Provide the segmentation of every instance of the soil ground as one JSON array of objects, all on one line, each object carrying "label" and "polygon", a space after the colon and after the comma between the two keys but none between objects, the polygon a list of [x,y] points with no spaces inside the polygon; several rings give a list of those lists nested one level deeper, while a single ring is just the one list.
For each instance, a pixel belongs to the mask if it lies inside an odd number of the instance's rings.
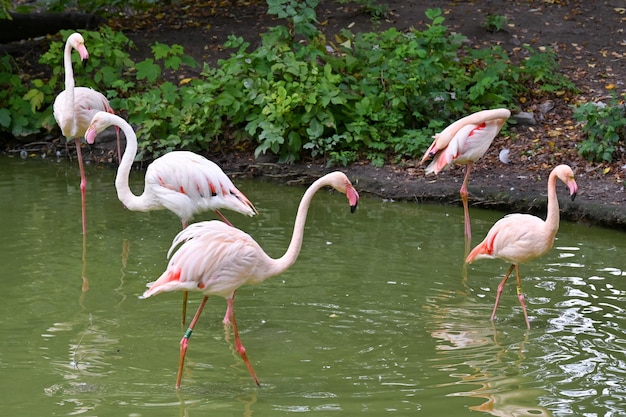
[{"label": "soil ground", "polygon": [[[565,162],[574,169],[580,192],[573,203],[568,200],[565,186],[558,188],[563,219],[626,230],[626,151],[622,150],[617,160],[610,164],[590,163],[577,155],[576,146],[581,140],[581,130],[572,117],[572,105],[579,102],[606,100],[613,93],[626,94],[626,5],[623,0],[520,0],[430,1],[388,0],[389,16],[376,21],[361,6],[351,3],[341,5],[331,0],[321,0],[316,10],[319,22],[329,38],[344,28],[353,32],[383,30],[393,26],[400,30],[425,28],[427,8],[440,7],[444,12],[445,24],[451,31],[463,34],[474,45],[499,44],[508,50],[513,60],[521,58],[521,46],[526,43],[537,49],[544,46],[553,48],[558,54],[560,70],[575,82],[581,93],[575,97],[550,97],[540,102],[528,102],[515,111],[532,112],[538,121],[535,125],[509,124],[509,134],[498,136],[487,153],[473,167],[469,185],[471,206],[545,215],[547,175],[554,166]],[[130,16],[108,21],[109,25],[124,32],[138,47],[131,55],[137,61],[152,55],[148,47],[156,41],[184,46],[186,53],[211,64],[231,53],[221,47],[231,33],[243,37],[255,47],[260,43],[259,34],[278,22],[266,14],[266,2],[231,0],[220,4],[184,2],[160,13]],[[463,167],[453,167],[435,176],[426,176],[417,160],[376,168],[365,162],[339,168],[350,176],[359,191],[386,199],[460,204],[459,190],[464,174]],[[231,154],[209,154],[230,174],[270,178],[276,181],[306,184],[328,170],[322,161],[309,161],[294,165],[280,165],[268,158],[254,160],[251,155]],[[504,30],[492,34],[483,27],[486,15],[504,15],[508,23]],[[497,155],[504,147],[510,150],[510,163],[502,164]],[[541,110],[542,105],[550,104],[548,111]]]}]

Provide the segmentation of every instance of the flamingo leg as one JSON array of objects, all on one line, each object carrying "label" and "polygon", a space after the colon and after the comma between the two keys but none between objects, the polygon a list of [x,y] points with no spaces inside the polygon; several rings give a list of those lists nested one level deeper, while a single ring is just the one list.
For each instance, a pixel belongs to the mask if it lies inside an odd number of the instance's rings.
[{"label": "flamingo leg", "polygon": [[205,306],[209,296],[204,296],[200,304],[196,313],[184,335],[180,342],[180,354],[179,365],[177,374],[176,389],[179,389],[181,384],[184,361],[190,337],[202,311]]},{"label": "flamingo leg", "polygon": [[215,212],[222,221],[228,225],[232,227],[233,227],[232,223],[218,210],[215,210]]},{"label": "flamingo leg", "polygon": [[466,246],[469,247],[469,243],[471,240],[471,227],[469,215],[468,202],[468,194],[469,196],[468,187],[468,183],[472,164],[470,161],[466,166],[464,179],[460,190],[460,194],[462,199],[464,210],[464,220],[465,232]]},{"label": "flamingo leg", "polygon": [[184,291],[183,294],[182,313],[182,314],[181,324],[184,326],[186,322],[186,314],[188,299],[188,291]]},{"label": "flamingo leg", "polygon": [[[186,316],[188,297],[188,291],[183,291],[183,295],[182,312],[181,324],[184,326],[186,322]],[[181,219],[182,227],[183,231],[187,226],[187,224],[186,220],[182,219]]]},{"label": "flamingo leg", "polygon": [[80,185],[81,197],[82,224],[83,235],[86,235],[86,192],[87,182],[84,169],[82,153],[80,145],[80,139],[75,137],[75,143],[79,168],[81,179]]},{"label": "flamingo leg", "polygon": [[235,294],[235,291],[231,297],[227,299],[227,309],[223,320],[223,324],[226,325],[230,325],[231,323],[231,319],[234,314],[233,310],[234,300]]},{"label": "flamingo leg", "polygon": [[117,143],[118,161],[118,163],[121,163],[122,154],[120,140],[120,128],[117,126],[115,126]]},{"label": "flamingo leg", "polygon": [[491,321],[494,321],[501,294],[504,286],[512,271],[515,266],[514,263],[508,270],[500,284],[498,285],[496,299],[493,310],[491,318]]},{"label": "flamingo leg", "polygon": [[260,386],[258,379],[254,370],[247,356],[245,348],[241,342],[239,335],[233,308],[234,295],[228,299],[228,305],[227,312],[228,322],[225,316],[224,323],[226,326],[229,322],[232,325],[235,342],[236,349],[239,354],[245,363],[256,385]]},{"label": "flamingo leg", "polygon": [[525,298],[521,288],[521,279],[519,271],[519,265],[516,265],[517,287],[517,295],[524,314],[525,320],[527,326],[530,330],[530,325],[529,321],[525,304]]},{"label": "flamingo leg", "polygon": [[79,298],[79,303],[82,308],[85,308],[84,303],[85,295],[89,288],[89,282],[87,276],[87,238],[85,234],[83,234],[82,251],[82,264],[81,275],[82,281],[81,294]]}]

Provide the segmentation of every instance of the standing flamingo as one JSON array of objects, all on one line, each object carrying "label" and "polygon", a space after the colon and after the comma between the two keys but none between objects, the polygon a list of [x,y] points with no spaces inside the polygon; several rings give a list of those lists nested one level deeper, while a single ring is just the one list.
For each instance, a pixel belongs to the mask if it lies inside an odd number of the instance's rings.
[{"label": "standing flamingo", "polygon": [[468,206],[468,191],[467,187],[471,168],[474,162],[483,156],[504,124],[510,116],[510,110],[502,108],[501,109],[485,110],[477,112],[458,120],[450,125],[441,132],[435,135],[435,139],[423,157],[420,163],[426,162],[430,158],[434,158],[426,169],[426,174],[438,173],[453,163],[466,165],[464,180],[460,192],[464,208],[464,219],[466,243],[469,244],[471,237],[471,229]]},{"label": "standing flamingo", "polygon": [[53,111],[55,119],[67,140],[74,138],[81,179],[80,185],[82,213],[82,227],[83,235],[86,235],[86,206],[85,197],[87,183],[84,170],[80,139],[84,135],[95,112],[100,111],[114,112],[104,95],[90,88],[82,87],[75,87],[71,56],[72,48],[78,52],[82,61],[88,59],[88,52],[85,46],[83,37],[78,33],[74,33],[68,37],[65,45],[64,54],[65,90],[58,94],[53,105]]},{"label": "standing flamingo", "polygon": [[[189,220],[196,214],[204,211],[213,210],[228,225],[233,226],[218,210],[227,209],[251,216],[257,214],[257,210],[244,194],[239,191],[225,173],[213,162],[197,154],[186,151],[171,152],[156,159],[146,170],[144,193],[139,196],[133,194],[129,186],[129,175],[137,150],[137,140],[135,132],[129,124],[119,116],[105,112],[97,112],[93,118],[85,134],[85,138],[89,144],[94,142],[97,134],[112,125],[122,129],[126,137],[126,148],[117,172],[115,183],[119,200],[131,211],[147,211],[167,209],[176,214],[181,220],[182,228],[185,229]],[[184,325],[186,318],[187,291],[183,295],[182,321]]]},{"label": "standing flamingo", "polygon": [[522,307],[527,327],[530,329],[530,325],[521,288],[521,279],[519,271],[519,264],[543,256],[552,248],[555,237],[559,227],[559,206],[556,191],[556,182],[557,178],[564,182],[569,188],[571,199],[574,200],[578,189],[572,169],[566,165],[559,165],[551,171],[548,181],[548,201],[547,216],[545,221],[533,215],[516,213],[508,215],[496,222],[489,231],[485,239],[470,252],[466,259],[466,263],[470,263],[477,259],[488,259],[499,258],[512,263],[497,289],[496,299],[491,318],[494,321],[500,297],[504,286],[514,267],[517,278],[517,293],[519,301]]},{"label": "standing flamingo", "polygon": [[332,172],[318,179],[307,189],[298,207],[291,241],[285,254],[280,259],[274,259],[268,256],[254,239],[242,231],[218,221],[212,221],[196,223],[183,230],[176,236],[168,253],[168,258],[176,246],[183,243],[172,257],[165,272],[153,283],[147,284],[150,288],[144,292],[142,299],[163,292],[178,290],[197,290],[203,293],[204,297],[196,313],[180,343],[180,356],[176,386],[180,387],[184,361],[189,339],[200,315],[210,295],[218,295],[227,299],[228,309],[224,321],[225,325],[232,324],[236,348],[246,365],[256,384],[260,385],[255,373],[247,357],[245,349],[240,340],[234,314],[233,304],[236,289],[245,284],[258,284],[271,277],[282,273],[294,264],[300,252],[308,208],[315,193],[324,186],[330,186],[343,193],[347,196],[352,212],[356,210],[359,196],[346,175],[340,172]]}]

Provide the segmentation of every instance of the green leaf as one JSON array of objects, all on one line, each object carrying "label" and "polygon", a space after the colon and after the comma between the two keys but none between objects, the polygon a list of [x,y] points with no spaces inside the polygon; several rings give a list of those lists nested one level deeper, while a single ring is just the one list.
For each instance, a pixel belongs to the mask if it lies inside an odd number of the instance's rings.
[{"label": "green leaf", "polygon": [[150,82],[154,82],[161,74],[161,70],[159,66],[155,64],[153,59],[148,58],[143,61],[136,64],[137,74],[136,76],[139,81],[145,79]]},{"label": "green leaf", "polygon": [[310,122],[310,123],[306,130],[307,133],[310,138],[316,138],[320,137],[323,133],[324,132],[324,128],[323,124],[319,122],[318,118],[313,118]]},{"label": "green leaf", "polygon": [[39,109],[43,102],[45,97],[42,91],[38,89],[31,89],[24,95],[23,99],[30,102],[31,110],[34,113]]},{"label": "green leaf", "polygon": [[4,108],[0,108],[0,126],[7,128],[10,126],[11,122],[11,113],[8,109]]}]

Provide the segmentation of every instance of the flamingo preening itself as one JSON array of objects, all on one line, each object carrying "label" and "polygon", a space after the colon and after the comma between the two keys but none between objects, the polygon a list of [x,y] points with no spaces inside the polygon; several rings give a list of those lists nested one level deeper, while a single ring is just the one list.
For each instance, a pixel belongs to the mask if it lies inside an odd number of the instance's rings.
[{"label": "flamingo preening itself", "polygon": [[87,183],[84,170],[80,140],[86,131],[94,114],[99,111],[103,111],[113,113],[113,109],[104,95],[90,88],[82,87],[75,87],[71,56],[72,48],[78,52],[83,63],[88,59],[88,52],[85,46],[83,37],[78,33],[72,33],[65,42],[64,55],[65,90],[58,94],[53,105],[53,113],[56,121],[67,140],[74,139],[75,143],[81,179],[80,185],[82,214],[82,227],[83,235],[86,235],[86,191]]},{"label": "flamingo preening itself", "polygon": [[247,356],[246,351],[240,340],[234,314],[233,306],[235,293],[240,286],[258,284],[271,277],[282,273],[294,264],[300,252],[308,208],[315,193],[324,186],[330,186],[347,196],[352,213],[356,209],[359,199],[359,195],[345,174],[337,171],[328,174],[315,181],[304,193],[298,208],[291,241],[285,254],[277,259],[271,258],[252,237],[240,230],[218,221],[201,222],[190,225],[176,236],[168,253],[168,258],[176,247],[181,245],[171,258],[165,272],[153,283],[148,284],[149,288],[141,298],[146,298],[163,292],[179,290],[203,292],[204,297],[180,343],[180,355],[176,386],[180,387],[185,356],[189,339],[200,315],[210,295],[218,295],[226,298],[228,306],[224,321],[225,325],[232,324],[236,348],[257,385],[259,381]]},{"label": "flamingo preening itself", "polygon": [[426,169],[426,174],[437,173],[454,163],[466,166],[464,179],[460,191],[464,209],[465,238],[468,244],[471,239],[471,229],[468,206],[468,191],[467,187],[471,168],[474,162],[484,155],[510,115],[510,110],[501,108],[497,109],[479,111],[456,121],[447,127],[441,132],[435,135],[435,139],[421,160],[422,164],[431,158],[433,159]]},{"label": "flamingo preening itself", "polygon": [[[139,196],[133,194],[129,185],[129,175],[137,150],[137,138],[133,129],[122,117],[106,112],[98,112],[94,116],[85,134],[86,142],[93,144],[97,134],[112,125],[119,127],[124,132],[126,139],[126,148],[117,172],[115,184],[119,200],[130,210],[143,212],[164,209],[168,209],[180,218],[184,230],[188,222],[197,213],[213,210],[223,221],[232,226],[220,210],[226,209],[250,216],[257,214],[257,210],[244,194],[236,188],[230,179],[217,164],[197,154],[186,151],[174,151],[161,156],[149,165],[146,171],[144,190]],[[183,296],[182,322],[185,323],[186,318],[187,292]]]},{"label": "flamingo preening itself", "polygon": [[503,288],[510,274],[515,267],[517,279],[517,295],[523,311],[527,327],[530,328],[530,324],[521,287],[521,279],[519,269],[520,264],[542,256],[552,248],[555,237],[559,228],[559,205],[556,190],[556,182],[558,178],[568,186],[571,197],[573,201],[578,189],[572,169],[566,165],[559,165],[551,171],[548,181],[548,201],[547,216],[545,221],[533,215],[516,213],[508,215],[496,222],[489,231],[485,239],[470,252],[466,259],[466,263],[472,263],[474,260],[500,258],[512,264],[498,286],[495,304],[492,312],[491,321],[495,319],[496,312]]}]

